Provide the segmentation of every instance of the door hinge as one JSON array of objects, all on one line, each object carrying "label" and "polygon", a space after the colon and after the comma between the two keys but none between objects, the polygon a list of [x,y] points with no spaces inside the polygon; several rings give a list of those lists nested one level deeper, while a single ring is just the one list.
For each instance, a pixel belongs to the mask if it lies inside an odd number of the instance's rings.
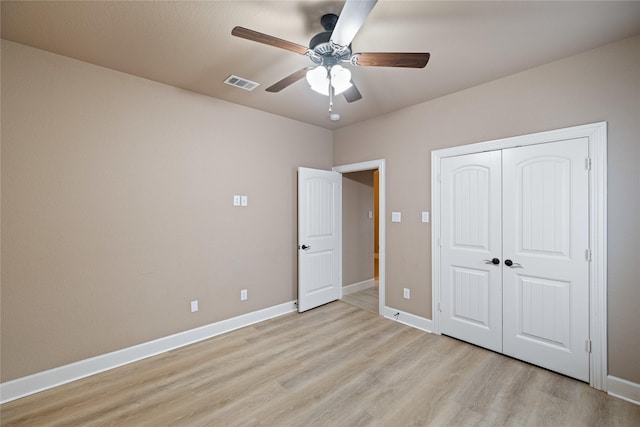
[{"label": "door hinge", "polygon": [[585,350],[587,353],[591,353],[592,349],[592,347],[591,340],[586,340],[585,343]]},{"label": "door hinge", "polygon": [[586,249],[585,254],[585,258],[587,262],[591,262],[592,260],[592,251],[590,249]]},{"label": "door hinge", "polygon": [[439,301],[437,304],[437,308],[438,312],[442,312],[441,305]]},{"label": "door hinge", "polygon": [[592,164],[591,158],[587,157],[585,160],[585,169],[587,170],[591,170]]}]

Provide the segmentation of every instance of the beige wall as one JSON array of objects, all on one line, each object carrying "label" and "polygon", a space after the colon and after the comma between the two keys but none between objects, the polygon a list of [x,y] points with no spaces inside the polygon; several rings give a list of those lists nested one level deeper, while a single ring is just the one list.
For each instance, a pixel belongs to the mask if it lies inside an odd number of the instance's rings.
[{"label": "beige wall", "polygon": [[[640,384],[640,309],[640,262],[640,191],[640,37],[636,37],[333,132],[333,159],[332,132],[8,42],[2,41],[2,209],[1,368],[3,381],[157,338],[296,298],[295,166],[329,169],[331,165],[386,158],[387,212],[403,211],[403,223],[387,223],[387,305],[431,319],[430,227],[420,222],[420,211],[430,210],[430,150],[605,120],[609,123],[608,225],[609,239],[609,373]],[[248,194],[248,208],[232,208],[232,194]],[[188,301],[198,298],[201,311],[191,315]],[[239,302],[239,289],[249,288],[249,301]],[[402,287],[411,287],[411,300],[402,299]]]},{"label": "beige wall", "polygon": [[[344,164],[385,157],[387,170],[387,212],[403,211],[403,223],[391,223],[387,216],[386,304],[431,319],[431,270],[430,231],[423,228],[418,215],[421,210],[430,210],[430,150],[600,121],[608,121],[608,286],[609,374],[640,384],[640,311],[637,306],[640,299],[640,190],[640,37],[635,37],[467,90],[365,122],[342,128],[334,132],[334,164]],[[402,287],[412,287],[411,300],[402,299]]]},{"label": "beige wall", "polygon": [[[332,165],[332,135],[330,131],[12,43],[2,40],[2,247],[1,368],[3,382],[33,373],[296,299],[296,166],[330,169]],[[232,207],[233,194],[248,195],[249,207]],[[201,311],[190,314],[190,301],[198,299]],[[240,289],[248,289],[249,301],[239,302]]]},{"label": "beige wall", "polygon": [[374,211],[373,170],[343,174],[342,184],[343,207],[342,219],[343,285],[346,286],[373,279],[374,275],[373,265],[374,249],[374,221],[368,217],[368,213]]}]

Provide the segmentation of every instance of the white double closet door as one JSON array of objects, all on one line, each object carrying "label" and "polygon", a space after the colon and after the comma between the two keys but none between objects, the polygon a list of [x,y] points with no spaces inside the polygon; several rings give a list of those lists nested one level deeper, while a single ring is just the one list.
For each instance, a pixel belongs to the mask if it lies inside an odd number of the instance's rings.
[{"label": "white double closet door", "polygon": [[588,143],[586,138],[568,140],[446,158],[441,159],[441,329],[442,333],[589,382],[589,303],[588,226],[589,215],[588,171],[584,161],[588,158]]}]

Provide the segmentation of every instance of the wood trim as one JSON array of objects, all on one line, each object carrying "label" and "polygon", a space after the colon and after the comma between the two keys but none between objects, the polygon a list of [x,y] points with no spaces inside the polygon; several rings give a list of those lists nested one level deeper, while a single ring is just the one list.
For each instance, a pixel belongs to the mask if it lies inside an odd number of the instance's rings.
[{"label": "wood trim", "polygon": [[109,353],[83,360],[0,384],[0,399],[1,404],[105,371],[188,345],[228,332],[286,314],[296,311],[296,301],[291,301],[193,329]]},{"label": "wood trim", "polygon": [[378,288],[379,298],[379,314],[384,316],[385,300],[385,283],[386,269],[385,265],[386,253],[386,236],[385,232],[386,204],[386,182],[385,159],[374,160],[337,166],[333,167],[332,170],[343,174],[346,173],[377,169],[379,172],[379,216],[380,218],[378,230],[379,240],[379,251],[378,255],[379,267]]},{"label": "wood trim", "polygon": [[589,136],[589,153],[591,160],[590,189],[589,193],[590,201],[590,248],[592,252],[592,261],[590,265],[590,330],[592,346],[592,351],[590,375],[590,386],[600,390],[607,390],[608,359],[607,338],[607,243],[607,122],[594,123],[584,131],[591,130]]},{"label": "wood trim", "polygon": [[342,294],[343,296],[374,287],[375,287],[375,280],[376,279],[372,278],[367,280],[343,286],[343,290]]},{"label": "wood trim", "polygon": [[406,312],[389,307],[385,306],[384,309],[384,317],[415,328],[421,330],[425,332],[432,333],[433,329],[433,324],[431,320]]},{"label": "wood trim", "polygon": [[607,180],[607,122],[599,122],[583,125],[466,145],[432,151],[431,162],[432,244],[432,315],[434,333],[440,334],[440,317],[438,309],[440,298],[440,204],[440,159],[447,157],[524,146],[582,137],[588,138],[591,167],[589,196],[590,200],[590,242],[592,253],[592,261],[590,267],[590,338],[592,345],[590,368],[590,386],[600,390],[606,390],[607,384],[607,211]]},{"label": "wood trim", "polygon": [[610,375],[607,378],[607,386],[608,394],[612,396],[617,397],[640,406],[640,384],[629,381]]}]

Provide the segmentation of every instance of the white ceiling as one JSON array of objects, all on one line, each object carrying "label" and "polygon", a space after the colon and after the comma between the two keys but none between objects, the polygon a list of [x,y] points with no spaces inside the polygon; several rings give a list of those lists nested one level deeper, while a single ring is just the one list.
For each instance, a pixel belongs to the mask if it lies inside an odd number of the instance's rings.
[{"label": "white ceiling", "polygon": [[[336,99],[334,110],[342,115],[342,121],[332,123],[328,117],[328,98],[311,91],[304,79],[278,93],[267,93],[264,89],[300,68],[313,64],[307,57],[284,50],[231,36],[232,27],[238,25],[306,46],[313,35],[322,31],[319,18],[326,13],[340,13],[343,1],[128,1],[46,1],[42,2],[2,1],[2,38],[268,112],[331,129],[367,119],[493,80],[640,33],[640,2],[588,1],[412,1],[380,0],[353,41],[353,52],[431,52],[430,63],[423,69],[368,67],[350,67],[363,99],[348,105],[341,96]],[[261,83],[251,93],[222,83],[231,73]]]}]

